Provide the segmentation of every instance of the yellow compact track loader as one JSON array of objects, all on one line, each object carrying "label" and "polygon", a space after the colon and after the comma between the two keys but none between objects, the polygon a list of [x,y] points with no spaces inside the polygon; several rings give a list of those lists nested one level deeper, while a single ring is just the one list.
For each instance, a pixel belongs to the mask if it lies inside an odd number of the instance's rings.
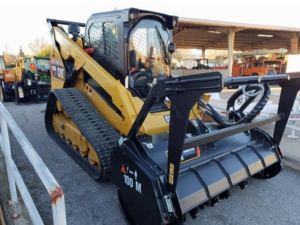
[{"label": "yellow compact track loader", "polygon": [[[238,184],[242,189],[247,186],[247,179],[252,176],[263,179],[271,178],[280,172],[282,155],[279,146],[295,98],[300,88],[300,75],[296,74],[259,77],[240,77],[223,79],[219,72],[211,72],[191,76],[175,77],[171,75],[171,56],[175,49],[175,45],[172,40],[172,30],[178,28],[178,17],[131,8],[91,15],[86,24],[52,19],[47,19],[53,44],[50,55],[52,91],[49,96],[45,116],[45,125],[50,136],[79,164],[96,180],[101,181],[111,178],[117,187],[120,205],[128,224],[158,225],[163,224],[183,224],[187,212],[196,217],[204,204],[213,206],[219,199],[228,198],[230,188]],[[209,93],[220,92],[224,87],[244,85],[227,101],[228,120],[221,116],[209,103]],[[276,115],[261,119],[254,119],[267,103],[270,93],[270,85],[279,84],[282,88],[278,111]],[[273,138],[257,127],[276,122]],[[234,102],[241,94],[246,94],[249,99],[238,109],[234,108]],[[253,109],[246,115],[243,111],[257,96],[259,99]],[[205,122],[204,114],[215,122]],[[84,28],[85,34],[80,34],[80,27]]]}]

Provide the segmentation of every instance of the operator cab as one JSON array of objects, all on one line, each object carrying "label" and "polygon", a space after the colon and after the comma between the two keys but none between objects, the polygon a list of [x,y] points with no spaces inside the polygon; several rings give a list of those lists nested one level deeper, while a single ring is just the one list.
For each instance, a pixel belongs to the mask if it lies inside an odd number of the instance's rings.
[{"label": "operator cab", "polygon": [[146,18],[139,21],[129,33],[129,72],[128,87],[136,92],[141,99],[146,98],[151,88],[151,85],[154,79],[165,79],[170,76],[171,57],[170,54],[174,52],[174,45],[171,41],[170,31],[160,21],[149,18]]},{"label": "operator cab", "polygon": [[146,98],[151,88],[151,85],[154,79],[164,79],[170,76],[171,66],[171,53],[175,52],[175,47],[172,41],[172,29],[177,28],[178,24],[178,17],[170,16],[164,14],[131,8],[129,9],[121,10],[105,13],[97,13],[92,15],[87,22],[84,37],[85,48],[92,48],[93,52],[89,55],[100,64],[112,76],[126,86],[133,96],[139,96],[142,100]]}]

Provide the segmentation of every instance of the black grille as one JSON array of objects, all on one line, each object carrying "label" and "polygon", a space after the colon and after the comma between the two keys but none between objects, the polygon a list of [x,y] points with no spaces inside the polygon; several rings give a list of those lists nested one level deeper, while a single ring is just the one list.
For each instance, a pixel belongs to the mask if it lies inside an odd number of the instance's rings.
[{"label": "black grille", "polygon": [[95,23],[90,26],[88,34],[89,36],[89,45],[94,49],[94,53],[90,55],[105,69],[109,72],[112,76],[117,77],[119,63],[118,48],[118,32],[117,27],[114,22],[98,22],[100,23]]}]

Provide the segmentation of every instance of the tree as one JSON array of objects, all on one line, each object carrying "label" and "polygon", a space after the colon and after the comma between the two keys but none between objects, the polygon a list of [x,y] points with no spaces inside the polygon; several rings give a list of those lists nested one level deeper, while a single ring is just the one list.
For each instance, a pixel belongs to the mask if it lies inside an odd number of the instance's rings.
[{"label": "tree", "polygon": [[40,56],[48,56],[49,58],[50,54],[50,45],[47,45],[42,51],[35,55]]},{"label": "tree", "polygon": [[25,55],[21,46],[20,47],[20,48],[18,56],[20,59],[20,57],[24,57]]},{"label": "tree", "polygon": [[39,55],[49,44],[45,38],[45,37],[41,36],[43,37],[37,38],[28,45],[29,49],[31,50],[34,55]]}]

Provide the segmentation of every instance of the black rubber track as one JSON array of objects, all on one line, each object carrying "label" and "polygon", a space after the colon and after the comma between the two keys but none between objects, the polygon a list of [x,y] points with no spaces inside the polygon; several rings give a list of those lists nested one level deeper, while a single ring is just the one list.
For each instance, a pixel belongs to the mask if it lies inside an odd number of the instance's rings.
[{"label": "black rubber track", "polygon": [[[48,100],[45,116],[45,123],[46,129],[49,135],[92,177],[98,181],[103,181],[107,179],[111,170],[110,161],[111,154],[118,142],[120,135],[101,115],[88,100],[82,92],[75,88],[67,88],[65,89],[56,89],[51,91]],[[101,164],[101,170],[99,170],[98,166],[92,165],[88,162],[88,157],[82,157],[79,152],[73,149],[71,144],[67,144],[54,130],[53,125],[53,114],[57,113],[56,100],[59,100],[65,111],[66,111],[82,133],[93,147],[97,153]]]}]

